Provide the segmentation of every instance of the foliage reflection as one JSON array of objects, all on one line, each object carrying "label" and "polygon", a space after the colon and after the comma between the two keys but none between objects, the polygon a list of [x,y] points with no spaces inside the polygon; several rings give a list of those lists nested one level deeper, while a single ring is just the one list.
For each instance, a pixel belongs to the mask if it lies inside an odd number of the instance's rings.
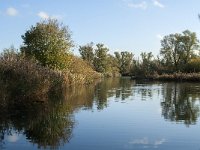
[{"label": "foliage reflection", "polygon": [[[200,92],[200,86],[195,83],[178,83],[170,82],[172,83],[154,82],[132,81],[128,78],[112,78],[104,81],[100,82],[95,85],[75,87],[64,89],[61,93],[56,95],[52,94],[48,97],[48,101],[38,100],[31,102],[28,100],[20,100],[21,96],[19,98],[17,95],[13,96],[9,95],[10,91],[6,91],[3,85],[1,86],[0,99],[1,100],[0,107],[0,146],[1,150],[4,146],[6,135],[12,135],[13,131],[24,135],[26,139],[40,148],[44,149],[46,148],[57,149],[64,144],[69,142],[73,135],[73,129],[76,124],[73,113],[84,109],[94,110],[92,109],[102,110],[108,107],[109,101],[114,99],[120,101],[124,101],[130,98],[136,100],[147,100],[152,99],[157,100],[158,97],[161,101],[162,115],[166,120],[174,122],[183,122],[188,126],[192,124],[195,124],[199,116]],[[21,102],[27,102],[25,104]]]},{"label": "foliage reflection", "polygon": [[198,84],[192,83],[168,83],[163,86],[163,102],[161,102],[162,110],[162,115],[163,115],[165,119],[172,121],[180,122],[184,122],[187,126],[191,124],[195,124],[199,115],[199,107],[200,93],[199,88],[200,88]]},{"label": "foliage reflection", "polygon": [[63,144],[67,142],[71,139],[72,135],[72,131],[74,124],[74,120],[69,106],[65,104],[62,98],[57,96],[52,95],[48,97],[49,101],[41,101],[37,99],[34,102],[32,97],[30,102],[30,100],[21,100],[22,97],[14,96],[10,96],[8,91],[4,91],[0,93],[0,98],[2,102],[8,102],[6,103],[1,103],[0,108],[0,131],[1,143],[2,147],[5,140],[6,135],[12,135],[13,131],[25,135],[27,140],[34,144],[37,144],[38,148],[46,148],[50,147],[50,148],[54,149],[58,148],[61,144]]}]

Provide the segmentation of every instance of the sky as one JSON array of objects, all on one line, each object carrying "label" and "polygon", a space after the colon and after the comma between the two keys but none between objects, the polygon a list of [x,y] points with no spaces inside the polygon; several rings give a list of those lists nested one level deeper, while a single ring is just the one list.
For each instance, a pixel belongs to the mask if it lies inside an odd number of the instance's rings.
[{"label": "sky", "polygon": [[134,56],[139,56],[141,52],[151,52],[155,55],[159,54],[160,47],[160,40],[166,35],[173,33],[180,33],[187,29],[197,33],[197,36],[200,37],[200,22],[197,15],[200,13],[200,0],[0,0],[0,51],[13,45],[18,49],[23,43],[21,37],[30,27],[43,19],[53,18],[57,19],[69,28],[72,32],[72,38],[76,46],[73,50],[74,53],[78,55],[78,46],[92,42],[105,44],[110,50],[111,55],[115,51],[129,51],[136,55]]}]

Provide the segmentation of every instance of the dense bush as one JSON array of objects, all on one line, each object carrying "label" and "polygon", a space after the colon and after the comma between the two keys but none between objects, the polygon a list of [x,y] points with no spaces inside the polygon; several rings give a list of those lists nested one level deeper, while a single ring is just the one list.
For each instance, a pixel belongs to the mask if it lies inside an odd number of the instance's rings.
[{"label": "dense bush", "polygon": [[200,72],[200,58],[193,58],[195,59],[191,59],[185,67],[185,72]]},{"label": "dense bush", "polygon": [[5,51],[0,57],[0,80],[1,86],[5,87],[3,89],[5,93],[9,92],[9,94],[6,94],[14,98],[15,100],[14,96],[19,103],[22,100],[29,100],[33,98],[38,100],[43,101],[48,97],[48,92],[53,91],[60,90],[62,85],[62,76],[60,73],[44,67],[39,64],[36,60],[32,59],[28,59],[25,57],[13,51]]},{"label": "dense bush", "polygon": [[82,83],[87,84],[92,82],[96,79],[101,77],[101,74],[96,72],[92,68],[87,62],[80,58],[75,56],[72,56],[71,59],[71,63],[68,69],[69,73],[72,75],[69,81],[69,82],[74,83]]},{"label": "dense bush", "polygon": [[29,59],[26,57],[12,50],[6,50],[0,57],[0,82],[2,86],[4,86],[2,93],[6,92],[10,92],[10,97],[16,97],[18,101],[23,100],[37,99],[40,101],[44,101],[48,98],[49,94],[60,94],[64,87],[67,87],[76,84],[87,84],[92,82],[96,79],[101,77],[101,75],[93,70],[86,62],[79,58],[71,55],[71,64],[67,70],[63,71],[56,70],[49,69],[51,68],[41,66],[39,62],[33,59]]}]

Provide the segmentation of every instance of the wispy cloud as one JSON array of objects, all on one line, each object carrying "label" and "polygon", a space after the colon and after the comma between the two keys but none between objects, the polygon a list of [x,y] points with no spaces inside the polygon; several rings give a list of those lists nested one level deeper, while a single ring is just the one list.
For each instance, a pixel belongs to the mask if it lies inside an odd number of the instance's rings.
[{"label": "wispy cloud", "polygon": [[164,39],[162,38],[164,37],[160,34],[157,34],[156,37],[160,40]]},{"label": "wispy cloud", "polygon": [[146,1],[144,1],[140,3],[136,3],[130,2],[128,3],[128,7],[132,8],[136,8],[143,9],[143,10],[147,9],[148,5]]},{"label": "wispy cloud", "polygon": [[128,7],[133,8],[141,9],[146,10],[148,7],[153,5],[154,7],[165,8],[165,5],[163,4],[158,0],[151,0],[151,2],[147,1],[145,1],[145,0],[138,3],[134,2],[132,1],[134,0],[122,0]]},{"label": "wispy cloud", "polygon": [[164,8],[165,6],[160,2],[158,1],[160,0],[153,0],[153,5],[157,7]]},{"label": "wispy cloud", "polygon": [[50,18],[48,14],[46,12],[40,11],[37,15],[42,19],[49,19]]},{"label": "wispy cloud", "polygon": [[61,20],[63,17],[60,15],[50,15],[47,13],[43,11],[40,11],[37,15],[42,19],[56,19]]},{"label": "wispy cloud", "polygon": [[7,7],[6,14],[9,16],[17,16],[18,14],[18,13],[17,9],[13,8],[14,7],[9,7],[8,9]]}]

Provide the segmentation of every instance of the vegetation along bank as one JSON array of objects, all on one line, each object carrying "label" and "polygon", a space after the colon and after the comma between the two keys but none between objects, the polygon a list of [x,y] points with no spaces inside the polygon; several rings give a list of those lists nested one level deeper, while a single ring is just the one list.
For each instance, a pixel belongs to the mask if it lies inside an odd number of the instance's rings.
[{"label": "vegetation along bank", "polygon": [[73,55],[72,50],[75,46],[75,45],[71,37],[71,32],[67,26],[64,26],[56,20],[51,19],[39,22],[28,30],[22,36],[23,42],[19,50],[17,50],[13,47],[5,49],[1,54],[0,59],[0,82],[2,86],[2,90],[9,95],[18,95],[19,102],[22,99],[31,100],[32,97],[40,99],[40,101],[44,101],[52,94],[58,94],[67,87],[75,84],[79,85],[91,83],[104,76],[108,77],[131,76],[136,79],[141,78],[161,80],[181,80],[200,81],[200,64],[199,41],[197,38],[196,33],[186,30],[181,33],[170,34],[165,36],[161,41],[161,47],[159,56],[155,56],[150,52],[142,52],[139,59],[138,57],[137,60],[132,52],[124,51],[117,51],[112,54],[109,53],[109,49],[104,44],[100,43],[95,44],[91,42],[85,45],[79,46],[80,57]]}]

